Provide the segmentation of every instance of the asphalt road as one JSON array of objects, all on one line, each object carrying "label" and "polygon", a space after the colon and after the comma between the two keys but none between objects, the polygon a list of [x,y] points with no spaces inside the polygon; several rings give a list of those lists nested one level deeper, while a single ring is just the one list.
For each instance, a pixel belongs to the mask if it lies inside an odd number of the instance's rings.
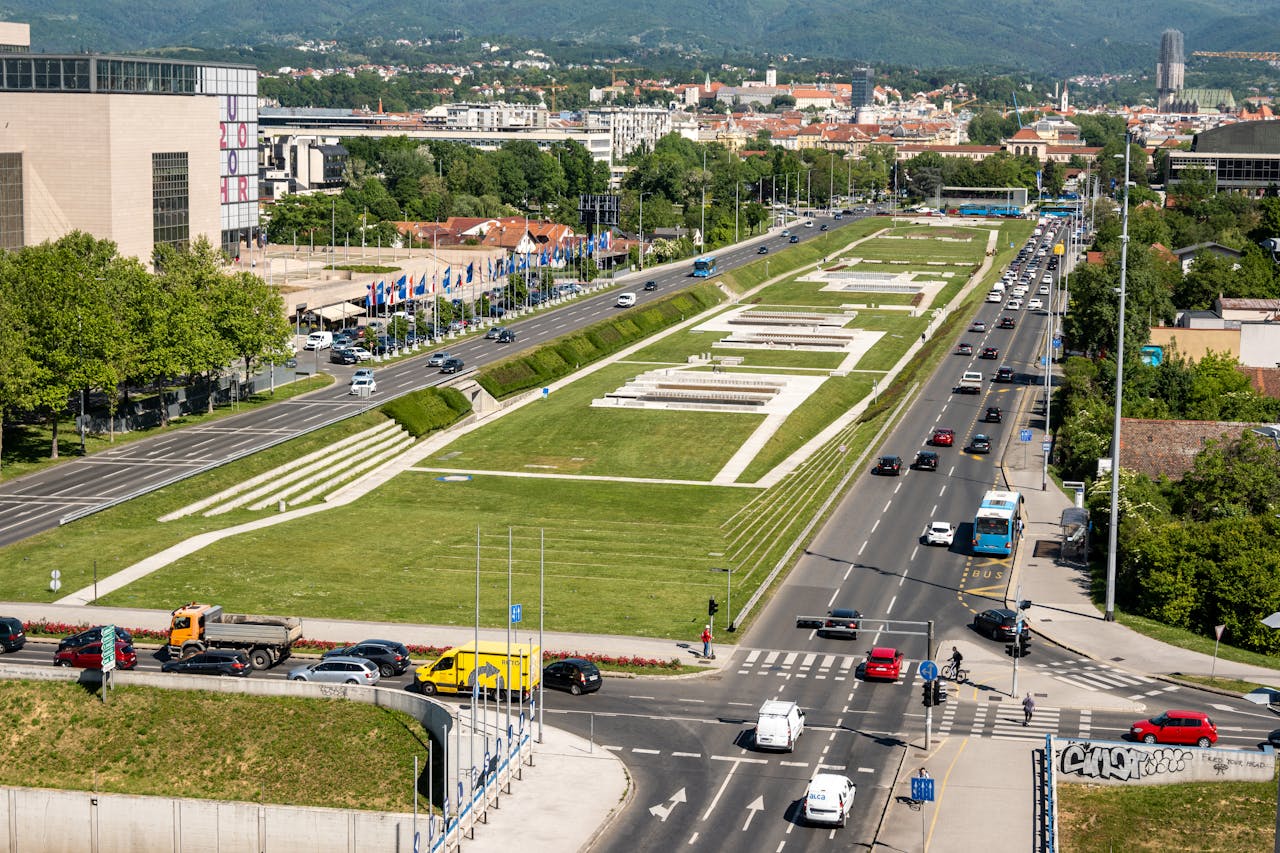
[{"label": "asphalt road", "polygon": [[[516,344],[502,344],[476,336],[445,342],[421,354],[386,365],[375,365],[378,393],[368,400],[348,395],[348,381],[356,367],[328,364],[328,352],[299,354],[299,369],[314,367],[337,378],[334,386],[305,396],[189,428],[180,429],[65,462],[0,485],[0,546],[15,542],[95,510],[102,509],[375,407],[394,395],[456,380],[511,353],[543,343],[618,313],[617,292],[635,291],[638,307],[692,284],[692,260],[626,276],[618,287],[606,292],[581,296],[559,307],[506,324],[519,332]],[[722,272],[757,260],[759,247],[766,244],[774,253],[791,245],[775,231],[715,253]],[[441,349],[465,360],[464,373],[450,377],[425,364],[430,353]],[[791,231],[803,242],[821,234],[820,225],[835,229],[856,220],[855,216],[838,221],[820,217],[815,227],[792,226]],[[646,292],[642,288],[646,280],[656,281],[658,290]]]}]

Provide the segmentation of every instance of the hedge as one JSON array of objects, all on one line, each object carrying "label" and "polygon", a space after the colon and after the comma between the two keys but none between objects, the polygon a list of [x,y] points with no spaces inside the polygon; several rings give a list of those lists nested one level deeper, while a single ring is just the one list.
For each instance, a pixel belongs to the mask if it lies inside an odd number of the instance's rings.
[{"label": "hedge", "polygon": [[470,413],[472,408],[466,397],[454,388],[437,388],[433,387],[412,392],[389,402],[380,408],[383,413],[398,423],[415,438],[448,426]]},{"label": "hedge", "polygon": [[721,303],[724,299],[724,292],[716,284],[706,283],[601,322],[484,369],[477,378],[480,385],[495,398],[500,399],[525,390],[542,387],[569,374],[580,367],[605,357],[670,326]]}]

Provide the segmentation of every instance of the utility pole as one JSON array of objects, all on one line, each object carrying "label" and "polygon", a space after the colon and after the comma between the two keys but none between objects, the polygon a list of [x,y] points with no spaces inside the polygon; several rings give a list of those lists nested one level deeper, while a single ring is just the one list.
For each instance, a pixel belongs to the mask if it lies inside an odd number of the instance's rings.
[{"label": "utility pole", "polygon": [[1125,182],[1123,198],[1120,273],[1118,337],[1116,352],[1116,369],[1113,429],[1111,452],[1111,503],[1108,536],[1108,547],[1104,620],[1109,622],[1115,620],[1115,583],[1116,579],[1119,485],[1119,452],[1121,421],[1127,269],[1127,259],[1129,207],[1129,182],[1131,143],[1127,132],[1125,138]]}]

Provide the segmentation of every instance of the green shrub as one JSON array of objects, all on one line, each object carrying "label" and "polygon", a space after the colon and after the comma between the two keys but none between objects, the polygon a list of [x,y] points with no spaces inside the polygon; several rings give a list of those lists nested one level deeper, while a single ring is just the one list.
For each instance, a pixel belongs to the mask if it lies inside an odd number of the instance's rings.
[{"label": "green shrub", "polygon": [[471,405],[464,395],[453,388],[429,388],[413,392],[389,402],[381,407],[381,411],[399,424],[415,438],[451,425],[471,412]]},{"label": "green shrub", "polygon": [[648,336],[671,326],[723,301],[723,292],[715,284],[703,284],[649,305],[642,310],[609,319],[483,370],[476,379],[488,393],[499,399],[518,392],[547,385],[583,365],[592,363]]}]

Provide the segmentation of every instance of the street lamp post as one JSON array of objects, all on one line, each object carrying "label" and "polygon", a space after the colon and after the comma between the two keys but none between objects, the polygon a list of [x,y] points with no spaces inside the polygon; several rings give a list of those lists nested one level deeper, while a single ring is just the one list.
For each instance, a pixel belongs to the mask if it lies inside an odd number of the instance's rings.
[{"label": "street lamp post", "polygon": [[705,229],[705,195],[706,173],[706,149],[704,146],[703,153],[702,173],[700,176],[701,194],[700,207],[701,218],[700,241],[700,251],[705,251],[706,240]]},{"label": "street lamp post", "polygon": [[726,613],[725,618],[727,631],[732,633],[735,629],[732,615],[731,592],[731,585],[733,568],[713,568],[712,571],[717,572],[726,573],[727,577],[726,592]]},{"label": "street lamp post", "polygon": [[1129,181],[1131,144],[1127,133],[1125,139],[1125,183],[1123,199],[1121,245],[1118,337],[1116,351],[1116,369],[1113,429],[1111,452],[1111,493],[1110,520],[1108,534],[1108,548],[1104,621],[1115,621],[1115,586],[1117,563],[1118,501],[1119,484],[1122,392],[1124,355],[1125,309],[1126,299],[1129,204]]},{"label": "street lamp post", "polygon": [[639,197],[639,234],[638,257],[638,265],[640,270],[643,271],[643,253],[644,249],[643,232],[643,199],[645,195],[653,193],[651,192],[640,192]]}]

